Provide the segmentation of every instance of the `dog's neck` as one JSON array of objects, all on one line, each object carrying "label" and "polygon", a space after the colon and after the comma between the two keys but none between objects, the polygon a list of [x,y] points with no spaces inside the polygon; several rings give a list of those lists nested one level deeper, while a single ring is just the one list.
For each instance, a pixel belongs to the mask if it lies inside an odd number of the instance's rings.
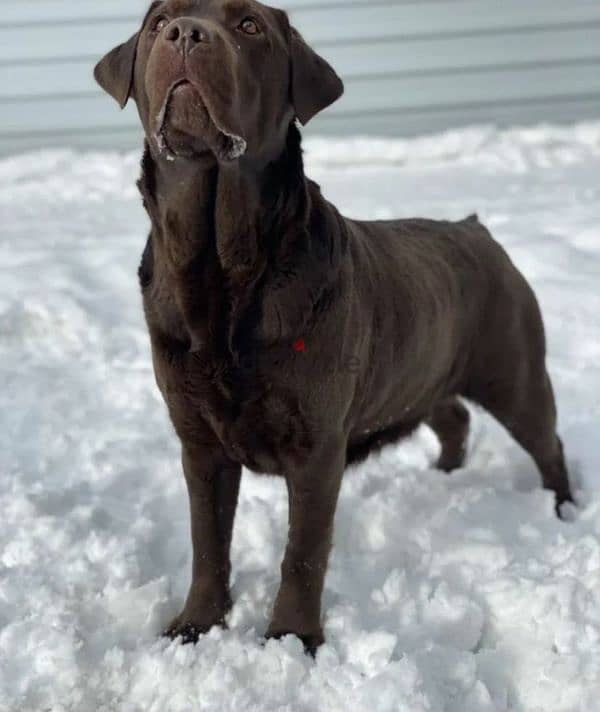
[{"label": "dog's neck", "polygon": [[308,223],[310,204],[309,194],[303,168],[300,135],[296,127],[291,124],[286,143],[277,159],[258,168],[251,162],[243,159],[219,166],[206,167],[189,160],[174,161],[155,160],[147,146],[142,163],[142,176],[138,184],[154,228],[166,247],[165,255],[177,269],[184,267],[208,249],[214,249],[224,272],[233,280],[252,271],[268,253],[278,246],[274,243],[293,224],[300,228]]},{"label": "dog's neck", "polygon": [[[303,169],[299,131],[291,124],[285,145],[278,159],[258,169],[249,161],[240,160],[230,164],[206,167],[185,160],[172,162],[155,159],[147,146],[142,163],[142,176],[138,184],[153,226],[154,267],[171,286],[193,349],[202,350],[210,340],[215,321],[227,310],[229,326],[228,342],[231,349],[235,340],[243,341],[256,325],[257,316],[251,306],[268,266],[285,247],[281,241],[301,233],[308,225],[310,210],[309,192]],[[208,314],[205,293],[209,285],[220,285],[216,291],[223,294],[223,304],[209,306],[220,313]]]}]

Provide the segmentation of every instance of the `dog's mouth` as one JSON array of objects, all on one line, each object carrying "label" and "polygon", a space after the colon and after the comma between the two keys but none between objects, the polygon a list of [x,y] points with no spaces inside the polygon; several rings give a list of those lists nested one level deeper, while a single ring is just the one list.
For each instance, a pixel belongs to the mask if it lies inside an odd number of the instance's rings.
[{"label": "dog's mouth", "polygon": [[201,158],[212,154],[220,161],[230,162],[239,158],[246,152],[247,146],[245,139],[221,127],[213,117],[199,90],[189,80],[180,80],[171,87],[156,120],[157,129],[154,138],[159,152],[172,162],[178,158]]}]

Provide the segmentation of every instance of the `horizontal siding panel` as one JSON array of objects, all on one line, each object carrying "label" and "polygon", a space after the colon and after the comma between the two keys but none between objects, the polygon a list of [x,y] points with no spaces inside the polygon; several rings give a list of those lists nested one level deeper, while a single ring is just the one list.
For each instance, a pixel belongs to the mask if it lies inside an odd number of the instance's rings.
[{"label": "horizontal siding panel", "polygon": [[3,9],[2,24],[8,26],[31,24],[42,24],[91,20],[100,20],[108,18],[125,17],[134,19],[142,16],[150,4],[150,0],[129,0],[125,3],[121,0],[79,0],[75,2],[71,0],[19,0],[19,2],[6,3],[7,7]]},{"label": "horizontal siding panel", "polygon": [[[506,66],[516,66],[515,72],[520,71],[525,64],[589,61],[597,59],[600,67],[600,24],[597,28],[583,29],[554,30],[550,32],[535,32],[525,37],[520,33],[488,38],[476,35],[466,38],[440,38],[432,42],[424,40],[408,44],[396,41],[332,47],[324,54],[345,79],[390,74],[439,72],[447,74],[453,70],[476,66],[479,71]],[[0,65],[0,102],[8,97],[30,97],[34,95],[96,93],[98,89],[92,77],[91,66],[89,60],[76,60],[63,63],[44,63],[11,67]]]},{"label": "horizontal siding panel", "polygon": [[[361,79],[347,82],[345,99],[329,109],[329,115],[341,115],[367,111],[424,109],[433,106],[442,107],[503,102],[528,101],[547,98],[551,87],[551,96],[566,98],[597,93],[600,98],[600,73],[596,64],[578,66],[577,73],[565,66],[524,69],[517,74],[511,70],[495,70],[487,73],[465,72],[456,75],[415,77],[388,77]],[[25,104],[20,101],[7,101],[2,104],[2,123],[4,132],[16,134],[41,128],[52,130],[86,128],[116,128],[138,123],[133,102],[121,113],[115,103],[102,94],[77,98],[65,98],[35,99]]]},{"label": "horizontal siding panel", "polygon": [[[61,22],[71,22],[80,20],[101,19],[122,17],[134,19],[142,18],[150,4],[150,0],[129,0],[125,3],[121,0],[56,0],[19,0],[8,4],[3,10],[2,24],[15,26],[27,23],[36,23],[43,24]],[[317,0],[284,0],[277,3],[273,2],[271,4],[294,11],[299,8],[313,7],[317,5],[325,5],[329,7],[357,4],[369,4],[363,0],[328,0],[324,3]]]},{"label": "horizontal siding panel", "polygon": [[0,25],[0,62],[9,63],[29,62],[33,60],[41,61],[70,59],[74,57],[99,57],[118,43],[126,40],[135,30],[135,23],[118,19],[114,21],[90,22],[83,22],[72,25],[65,24],[50,28],[43,26],[33,26],[21,31]]},{"label": "horizontal siding panel", "polygon": [[400,72],[414,73],[439,71],[443,73],[467,67],[482,69],[493,67],[520,67],[528,63],[550,63],[597,59],[600,67],[600,24],[596,27],[532,32],[525,35],[521,33],[488,36],[474,35],[467,37],[446,36],[409,42],[397,40],[364,44],[329,47],[322,53],[343,75],[352,77]]},{"label": "horizontal siding panel", "polygon": [[331,107],[330,113],[340,113],[351,112],[369,107],[374,110],[404,109],[436,105],[451,106],[464,104],[537,99],[548,96],[575,96],[585,93],[600,93],[600,74],[597,63],[578,67],[576,72],[567,66],[547,67],[519,70],[496,70],[484,73],[468,71],[458,74],[423,76],[369,78],[348,83],[346,100]]},{"label": "horizontal siding panel", "polygon": [[100,94],[89,97],[60,99],[62,98],[37,99],[25,104],[21,102],[7,102],[2,105],[2,119],[3,133],[16,135],[27,132],[63,130],[67,132],[74,131],[114,130],[134,126],[139,122],[134,103],[130,102],[122,112],[115,103],[105,95]]},{"label": "horizontal siding panel", "polygon": [[[294,16],[297,25],[309,41],[324,48],[349,42],[364,43],[385,38],[397,37],[399,42],[407,42],[422,37],[453,34],[471,34],[477,32],[503,32],[533,28],[600,23],[600,0],[595,0],[592,4],[531,0],[527,3],[519,3],[519,12],[510,11],[513,0],[502,2],[481,0],[465,2],[457,1],[451,2],[428,2],[388,5],[383,6],[345,5],[337,9],[325,8],[298,11]],[[119,19],[121,14],[99,21],[80,21],[68,24],[58,24],[52,27],[33,24],[20,30],[0,25],[0,63],[80,57],[98,57],[114,45],[128,38],[137,28],[137,22],[130,19]]]},{"label": "horizontal siding panel", "polygon": [[328,10],[318,8],[296,14],[297,25],[311,42],[324,45],[349,41],[363,41],[374,38],[396,36],[406,39],[433,35],[506,32],[517,28],[524,30],[540,27],[553,27],[574,24],[586,24],[600,21],[600,2],[596,0],[575,3],[562,0],[472,0],[464,2],[419,2],[388,6],[385,10],[377,8],[377,4],[337,10],[333,14]]},{"label": "horizontal siding panel", "polygon": [[488,124],[503,127],[536,123],[563,123],[596,119],[600,117],[600,97],[588,98],[570,97],[564,100],[555,97],[544,101],[540,100],[522,101],[514,103],[503,102],[498,104],[492,103],[484,105],[464,105],[453,107],[432,107],[426,110],[405,111],[397,110],[372,112],[367,110],[353,115],[333,115],[325,113],[309,125],[309,134],[341,136],[352,134],[379,136],[404,136],[419,135],[477,124]]}]

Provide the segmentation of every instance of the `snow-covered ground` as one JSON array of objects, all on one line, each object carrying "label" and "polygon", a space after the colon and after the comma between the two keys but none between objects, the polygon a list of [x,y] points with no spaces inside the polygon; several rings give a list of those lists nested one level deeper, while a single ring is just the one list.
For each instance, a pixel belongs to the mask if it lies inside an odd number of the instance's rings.
[{"label": "snow-covered ground", "polygon": [[4,159],[0,168],[0,710],[14,712],[187,712],[191,711],[326,712],[595,712],[600,706],[600,123],[567,128],[501,132],[479,128],[411,141],[308,142],[307,169],[345,213],[354,216],[378,218],[415,215],[457,219],[477,210],[532,282],[540,298],[548,330],[550,369],[556,386],[560,423],[581,507],[567,524],[554,518],[552,496],[541,489],[534,465],[489,417],[476,413],[467,467],[449,478],[431,468],[438,444],[427,429],[348,472],[340,499],[334,548],[324,596],[324,623],[328,641],[313,662],[294,638],[262,644],[286,533],[286,502],[283,481],[245,474],[233,546],[235,604],[227,631],[216,630],[186,648],[156,636],[180,606],[188,584],[190,564],[187,501],[176,442],[154,383],[135,273],[148,225],[135,189],[138,155],[49,152]]}]

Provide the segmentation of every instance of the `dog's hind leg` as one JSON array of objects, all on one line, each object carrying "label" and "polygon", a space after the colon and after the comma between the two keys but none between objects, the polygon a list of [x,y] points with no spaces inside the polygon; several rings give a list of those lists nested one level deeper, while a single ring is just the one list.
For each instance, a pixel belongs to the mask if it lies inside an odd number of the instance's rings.
[{"label": "dog's hind leg", "polygon": [[434,431],[439,438],[442,450],[437,464],[438,468],[448,473],[462,466],[466,452],[466,441],[469,429],[469,422],[470,418],[468,410],[457,398],[451,397],[440,401],[434,408],[426,422]]},{"label": "dog's hind leg", "polygon": [[563,451],[562,443],[556,432],[556,409],[552,386],[544,366],[533,371],[526,367],[515,371],[511,382],[488,383],[487,387],[467,394],[492,414],[510,433],[515,439],[531,456],[540,470],[544,487],[554,492],[556,496],[556,509],[558,514],[561,503],[573,501]]}]

